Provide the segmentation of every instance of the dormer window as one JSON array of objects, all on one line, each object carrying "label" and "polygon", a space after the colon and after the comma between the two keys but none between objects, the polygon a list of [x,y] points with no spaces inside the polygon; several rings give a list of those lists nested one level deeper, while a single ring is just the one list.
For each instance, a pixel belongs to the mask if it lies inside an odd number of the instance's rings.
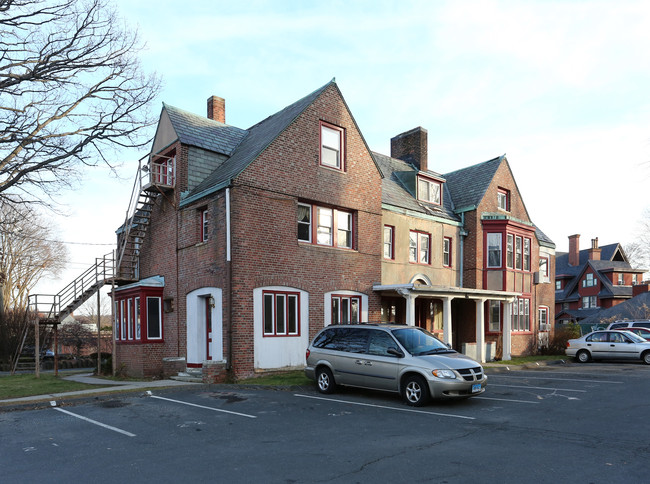
[{"label": "dormer window", "polygon": [[510,211],[510,191],[505,189],[499,188],[497,195],[497,205],[499,210]]},{"label": "dormer window", "polygon": [[441,191],[442,185],[440,182],[436,181],[426,178],[418,176],[418,200],[439,205],[441,204]]},{"label": "dormer window", "polygon": [[344,129],[321,122],[320,129],[321,127],[320,138],[321,142],[320,159],[320,164],[324,166],[344,171]]}]

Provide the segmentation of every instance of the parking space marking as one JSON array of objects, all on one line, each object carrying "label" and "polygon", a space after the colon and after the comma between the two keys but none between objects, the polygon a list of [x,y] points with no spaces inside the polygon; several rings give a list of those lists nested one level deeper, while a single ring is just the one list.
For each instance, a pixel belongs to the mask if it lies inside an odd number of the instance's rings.
[{"label": "parking space marking", "polygon": [[531,386],[517,385],[513,385],[497,384],[491,383],[489,387],[506,387],[513,388],[530,389],[545,390],[560,391],[575,392],[586,393],[586,390],[572,389],[564,389],[549,387],[539,387]]},{"label": "parking space marking", "polygon": [[195,407],[229,414],[255,419],[257,416],[231,411],[205,406],[173,399],[152,395],[151,394],[151,398],[153,398],[181,404]]},{"label": "parking space marking", "polygon": [[529,401],[513,399],[507,399],[488,397],[474,397],[472,398],[483,400],[491,400],[508,402],[519,403],[534,404],[538,404],[541,402],[535,401]]},{"label": "parking space marking", "polygon": [[83,416],[79,415],[73,413],[58,407],[55,407],[54,410],[64,413],[88,422],[99,426],[125,435],[130,437],[134,437],[137,435],[127,431],[111,426]]},{"label": "parking space marking", "polygon": [[313,399],[346,404],[370,407],[387,409],[405,412],[425,414],[428,415],[432,415],[473,420],[476,418],[474,417],[465,416],[425,411],[406,408],[402,408],[357,402],[336,399],[330,398],[298,394],[294,394],[296,397]]},{"label": "parking space marking", "polygon": [[535,379],[557,381],[582,382],[591,383],[600,383],[609,384],[607,383],[616,384],[622,384],[625,382],[617,381],[592,380],[584,379],[555,378],[543,377],[514,376],[510,375],[498,374],[490,374],[488,378],[500,377],[504,378],[521,379]]}]

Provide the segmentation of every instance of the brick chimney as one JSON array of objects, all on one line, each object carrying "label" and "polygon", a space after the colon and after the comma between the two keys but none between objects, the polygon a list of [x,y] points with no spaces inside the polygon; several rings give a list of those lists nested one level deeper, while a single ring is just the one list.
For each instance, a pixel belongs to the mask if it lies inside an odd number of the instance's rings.
[{"label": "brick chimney", "polygon": [[207,116],[208,118],[225,124],[225,99],[217,96],[211,96],[207,101]]},{"label": "brick chimney", "polygon": [[569,266],[579,266],[579,241],[580,235],[576,234],[569,237]]},{"label": "brick chimney", "polygon": [[391,157],[399,159],[408,162],[412,164],[421,171],[428,171],[428,143],[427,139],[428,135],[427,131],[421,127],[418,127],[398,135],[391,139]]},{"label": "brick chimney", "polygon": [[591,240],[591,247],[588,252],[589,258],[589,260],[601,260],[601,250],[598,245],[598,238],[596,238]]}]

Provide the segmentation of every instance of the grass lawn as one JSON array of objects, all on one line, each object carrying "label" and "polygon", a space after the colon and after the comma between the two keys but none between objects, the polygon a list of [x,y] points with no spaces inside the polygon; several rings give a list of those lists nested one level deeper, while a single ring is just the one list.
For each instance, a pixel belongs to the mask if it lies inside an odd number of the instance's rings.
[{"label": "grass lawn", "polygon": [[510,360],[490,361],[489,363],[493,364],[514,365],[519,365],[544,361],[554,361],[567,360],[567,355],[532,355],[534,356],[520,357],[514,357]]},{"label": "grass lawn", "polygon": [[22,374],[16,375],[0,376],[0,400],[45,394],[58,393],[95,388],[99,388],[102,386],[87,384],[65,380],[60,377],[56,377],[51,373],[41,373],[40,378],[36,378],[34,374]]}]

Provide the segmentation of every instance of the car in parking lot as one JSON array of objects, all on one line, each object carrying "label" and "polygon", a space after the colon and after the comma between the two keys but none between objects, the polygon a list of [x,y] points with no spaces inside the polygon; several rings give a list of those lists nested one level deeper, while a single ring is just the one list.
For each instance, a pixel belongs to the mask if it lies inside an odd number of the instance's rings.
[{"label": "car in parking lot", "polygon": [[337,384],[400,393],[407,404],[414,406],[424,405],[430,398],[440,399],[465,398],[481,394],[486,390],[487,378],[481,365],[470,358],[450,348],[424,329],[410,326],[381,324],[349,324],[328,326],[318,333],[307,350],[305,374],[309,378],[316,381],[319,392],[327,394],[335,391]]},{"label": "car in parking lot", "polygon": [[645,327],[627,327],[623,328],[612,328],[619,331],[629,331],[645,339],[646,340],[650,341],[650,329]]},{"label": "car in parking lot", "polygon": [[616,321],[609,324],[606,329],[608,330],[615,329],[636,328],[641,327],[650,328],[650,320],[631,320],[627,321]]},{"label": "car in parking lot", "polygon": [[594,331],[580,338],[568,340],[565,352],[567,356],[576,358],[578,362],[585,363],[593,359],[616,359],[641,360],[650,366],[650,342],[639,336],[629,331],[613,330],[611,331],[603,330]]}]

